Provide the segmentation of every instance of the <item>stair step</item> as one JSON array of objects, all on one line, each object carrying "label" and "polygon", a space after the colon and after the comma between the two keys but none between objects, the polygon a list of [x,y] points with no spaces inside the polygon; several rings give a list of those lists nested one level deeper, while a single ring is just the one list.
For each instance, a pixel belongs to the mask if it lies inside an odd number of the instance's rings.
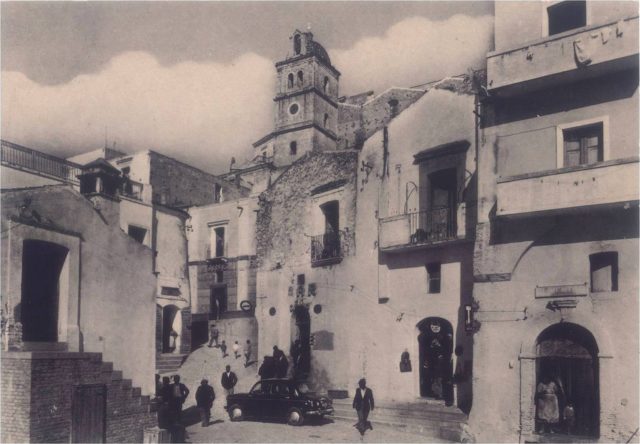
[{"label": "stair step", "polygon": [[122,371],[116,370],[111,373],[111,380],[113,381],[117,381],[122,380]]},{"label": "stair step", "polygon": [[131,392],[131,396],[135,398],[136,397],[140,397],[142,392],[141,393],[141,388],[137,387],[132,387]]},{"label": "stair step", "polygon": [[122,389],[127,390],[133,389],[132,388],[132,380],[128,379],[122,379],[120,383]]},{"label": "stair step", "polygon": [[102,372],[112,372],[113,370],[113,363],[111,362],[102,362],[102,368],[101,366]]}]

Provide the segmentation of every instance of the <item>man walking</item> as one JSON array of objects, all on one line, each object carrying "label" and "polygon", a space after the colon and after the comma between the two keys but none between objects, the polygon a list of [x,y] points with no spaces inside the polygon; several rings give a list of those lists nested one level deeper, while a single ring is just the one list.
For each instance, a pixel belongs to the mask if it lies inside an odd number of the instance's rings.
[{"label": "man walking", "polygon": [[210,329],[210,340],[208,346],[210,348],[212,347],[214,342],[215,342],[215,347],[217,348],[219,347],[218,340],[219,335],[219,331],[215,325],[216,324],[211,324]]},{"label": "man walking", "polygon": [[252,348],[252,346],[250,340],[247,340],[244,352],[245,358],[245,368],[249,366],[251,356]]},{"label": "man walking", "polygon": [[204,427],[208,426],[209,424],[212,406],[215,399],[215,393],[213,387],[209,385],[207,379],[203,379],[200,386],[198,388],[195,396],[198,409],[200,412],[201,422],[201,426]]},{"label": "man walking", "polygon": [[359,388],[356,391],[353,402],[353,408],[356,409],[358,416],[358,422],[356,426],[361,435],[364,435],[367,428],[373,430],[371,423],[368,420],[368,415],[374,408],[374,399],[372,390],[366,386],[366,381],[363,377],[358,383]]},{"label": "man walking", "polygon": [[234,387],[237,383],[237,377],[234,372],[231,371],[230,365],[226,365],[226,371],[222,375],[221,380],[221,384],[225,390],[225,395],[230,395],[234,394]]},{"label": "man walking", "polygon": [[222,357],[224,358],[228,356],[227,351],[227,346],[225,340],[222,340],[221,343],[220,348],[223,356]]},{"label": "man walking", "polygon": [[180,382],[180,376],[175,374],[173,378],[174,382],[172,389],[172,404],[178,420],[181,418],[182,406],[184,403],[190,392],[188,388],[184,384]]},{"label": "man walking", "polygon": [[235,358],[236,359],[241,356],[240,351],[240,347],[238,343],[238,341],[235,341],[232,347],[233,349],[234,354]]}]

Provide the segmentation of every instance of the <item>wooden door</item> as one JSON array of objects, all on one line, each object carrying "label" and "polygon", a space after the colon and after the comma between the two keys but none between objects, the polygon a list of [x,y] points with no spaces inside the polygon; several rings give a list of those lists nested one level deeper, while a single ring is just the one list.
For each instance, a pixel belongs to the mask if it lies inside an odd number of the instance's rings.
[{"label": "wooden door", "polygon": [[72,404],[72,437],[71,441],[75,443],[104,443],[105,439],[106,423],[105,419],[106,409],[106,385],[95,384],[97,385],[81,385],[74,388]]}]

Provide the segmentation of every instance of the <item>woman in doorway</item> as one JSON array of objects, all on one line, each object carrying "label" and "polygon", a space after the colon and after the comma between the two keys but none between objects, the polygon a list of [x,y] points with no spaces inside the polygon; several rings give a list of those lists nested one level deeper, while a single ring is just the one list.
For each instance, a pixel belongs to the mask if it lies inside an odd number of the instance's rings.
[{"label": "woman in doorway", "polygon": [[551,378],[547,373],[538,385],[536,391],[537,420],[542,424],[543,433],[553,433],[553,429],[559,422],[559,409],[558,396],[560,392],[560,388]]}]

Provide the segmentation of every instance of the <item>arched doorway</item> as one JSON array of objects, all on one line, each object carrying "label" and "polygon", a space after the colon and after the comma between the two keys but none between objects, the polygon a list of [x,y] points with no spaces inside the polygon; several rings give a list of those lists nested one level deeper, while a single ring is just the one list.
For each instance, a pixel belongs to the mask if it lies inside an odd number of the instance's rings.
[{"label": "arched doorway", "polygon": [[293,320],[295,323],[295,330],[292,338],[291,353],[293,362],[294,376],[298,379],[304,379],[308,377],[311,369],[311,346],[310,342],[311,330],[311,320],[308,308],[304,306],[296,306],[293,313]]},{"label": "arched doorway", "polygon": [[22,284],[19,320],[22,324],[23,342],[58,342],[58,322],[60,283],[60,276],[68,253],[68,249],[60,245],[44,241],[34,240],[24,240],[23,244],[22,265]]},{"label": "arched doorway", "polygon": [[[573,435],[595,437],[599,436],[599,387],[598,348],[594,336],[586,329],[576,324],[564,322],[547,327],[538,337],[536,348],[536,429],[540,432],[547,431],[560,432]],[[547,427],[538,419],[546,414],[541,411],[553,412],[557,401],[558,422]],[[551,380],[556,388],[556,397],[542,395]]]},{"label": "arched doorway", "polygon": [[178,344],[178,338],[182,330],[177,325],[180,317],[179,310],[175,305],[165,305],[162,310],[162,353],[171,353],[179,349]]},{"label": "arched doorway", "polygon": [[453,329],[451,323],[442,318],[430,317],[421,321],[417,326],[420,332],[418,337],[419,349],[419,360],[420,396],[436,399],[443,399],[449,403],[453,400],[452,385],[452,367],[451,363],[453,344]]}]

